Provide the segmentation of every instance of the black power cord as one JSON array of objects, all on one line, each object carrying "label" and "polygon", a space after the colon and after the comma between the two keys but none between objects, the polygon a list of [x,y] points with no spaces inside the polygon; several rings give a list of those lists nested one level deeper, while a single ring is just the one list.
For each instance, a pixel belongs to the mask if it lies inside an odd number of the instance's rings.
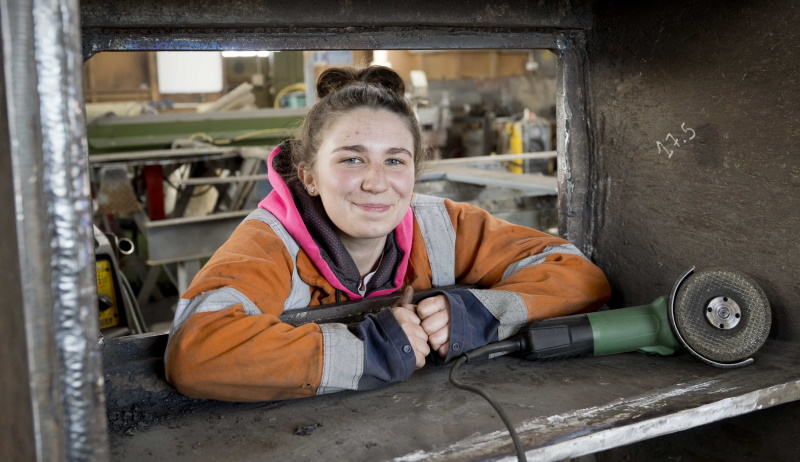
[{"label": "black power cord", "polygon": [[519,462],[528,462],[520,440],[510,420],[501,406],[488,392],[480,388],[462,383],[455,378],[458,367],[472,359],[472,360],[497,353],[507,353],[521,350],[523,346],[522,342],[519,337],[499,342],[492,343],[465,353],[458,358],[451,369],[449,379],[455,387],[479,394],[491,404],[498,414],[507,428],[513,441]]}]

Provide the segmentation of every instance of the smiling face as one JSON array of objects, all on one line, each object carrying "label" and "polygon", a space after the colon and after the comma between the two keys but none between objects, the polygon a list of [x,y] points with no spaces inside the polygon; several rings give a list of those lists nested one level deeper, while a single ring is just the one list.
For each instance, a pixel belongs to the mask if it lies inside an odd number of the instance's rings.
[{"label": "smiling face", "polygon": [[361,108],[339,115],[324,132],[323,140],[317,152],[313,167],[303,163],[299,167],[300,178],[307,190],[320,197],[326,212],[338,230],[339,237],[345,243],[363,244],[374,240],[376,245],[381,245],[385,238],[400,222],[408,210],[415,181],[413,136],[401,118],[389,111]]}]

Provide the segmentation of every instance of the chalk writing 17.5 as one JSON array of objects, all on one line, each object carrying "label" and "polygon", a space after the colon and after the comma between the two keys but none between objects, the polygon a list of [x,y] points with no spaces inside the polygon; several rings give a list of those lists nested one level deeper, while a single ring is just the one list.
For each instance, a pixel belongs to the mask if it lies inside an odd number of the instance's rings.
[{"label": "chalk writing 17.5", "polygon": [[[696,137],[696,133],[694,129],[685,126],[686,122],[682,122],[681,127],[684,134],[688,136],[690,132],[692,134],[688,138],[680,139],[677,138],[670,133],[667,134],[665,138],[666,145],[660,141],[656,141],[658,153],[660,154],[662,150],[668,154],[668,158],[671,158],[676,147],[680,147]],[[667,146],[674,147],[671,151]]]}]

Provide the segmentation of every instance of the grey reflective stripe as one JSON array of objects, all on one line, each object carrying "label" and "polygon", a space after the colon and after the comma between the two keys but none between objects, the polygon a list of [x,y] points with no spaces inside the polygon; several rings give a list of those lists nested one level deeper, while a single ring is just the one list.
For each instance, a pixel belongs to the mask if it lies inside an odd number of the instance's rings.
[{"label": "grey reflective stripe", "polygon": [[456,237],[452,222],[445,207],[443,198],[415,194],[412,200],[412,208],[417,222],[421,231],[427,252],[432,274],[432,287],[440,287],[455,284],[455,251]]},{"label": "grey reflective stripe", "polygon": [[270,226],[276,234],[282,241],[292,257],[293,267],[291,282],[290,292],[284,304],[283,311],[289,311],[308,307],[311,300],[310,292],[310,288],[299,276],[297,269],[297,256],[300,248],[298,244],[276,217],[268,211],[264,209],[258,208],[249,214],[243,221],[243,223],[251,220],[258,220]]},{"label": "grey reflective stripe", "polygon": [[569,254],[578,255],[587,260],[589,259],[576,247],[571,244],[560,244],[562,245],[547,246],[541,253],[524,258],[515,262],[508,266],[504,273],[502,278],[504,279],[515,274],[523,268],[534,266],[543,262],[548,256],[556,254]]},{"label": "grey reflective stripe", "polygon": [[176,311],[169,336],[170,341],[174,335],[191,316],[198,313],[220,311],[235,305],[242,305],[244,313],[251,315],[262,314],[255,304],[244,295],[234,288],[226,287],[208,291],[190,299],[180,299]]},{"label": "grey reflective stripe", "polygon": [[514,292],[500,290],[482,289],[468,289],[472,293],[501,324],[498,328],[498,340],[503,340],[515,334],[528,320],[528,310],[526,305],[520,295]]},{"label": "grey reflective stripe", "polygon": [[321,381],[317,391],[318,395],[346,390],[357,390],[359,382],[363,374],[364,366],[364,347],[363,342],[350,332],[344,324],[319,324],[320,329],[323,335],[323,368]]}]

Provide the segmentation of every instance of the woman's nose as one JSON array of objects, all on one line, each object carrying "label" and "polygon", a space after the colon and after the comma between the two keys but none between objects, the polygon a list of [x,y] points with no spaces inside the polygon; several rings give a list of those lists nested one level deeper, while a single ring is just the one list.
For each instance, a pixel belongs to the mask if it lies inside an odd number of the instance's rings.
[{"label": "woman's nose", "polygon": [[368,168],[362,183],[362,189],[370,192],[377,193],[382,192],[389,188],[385,172],[382,163],[372,163]]}]

